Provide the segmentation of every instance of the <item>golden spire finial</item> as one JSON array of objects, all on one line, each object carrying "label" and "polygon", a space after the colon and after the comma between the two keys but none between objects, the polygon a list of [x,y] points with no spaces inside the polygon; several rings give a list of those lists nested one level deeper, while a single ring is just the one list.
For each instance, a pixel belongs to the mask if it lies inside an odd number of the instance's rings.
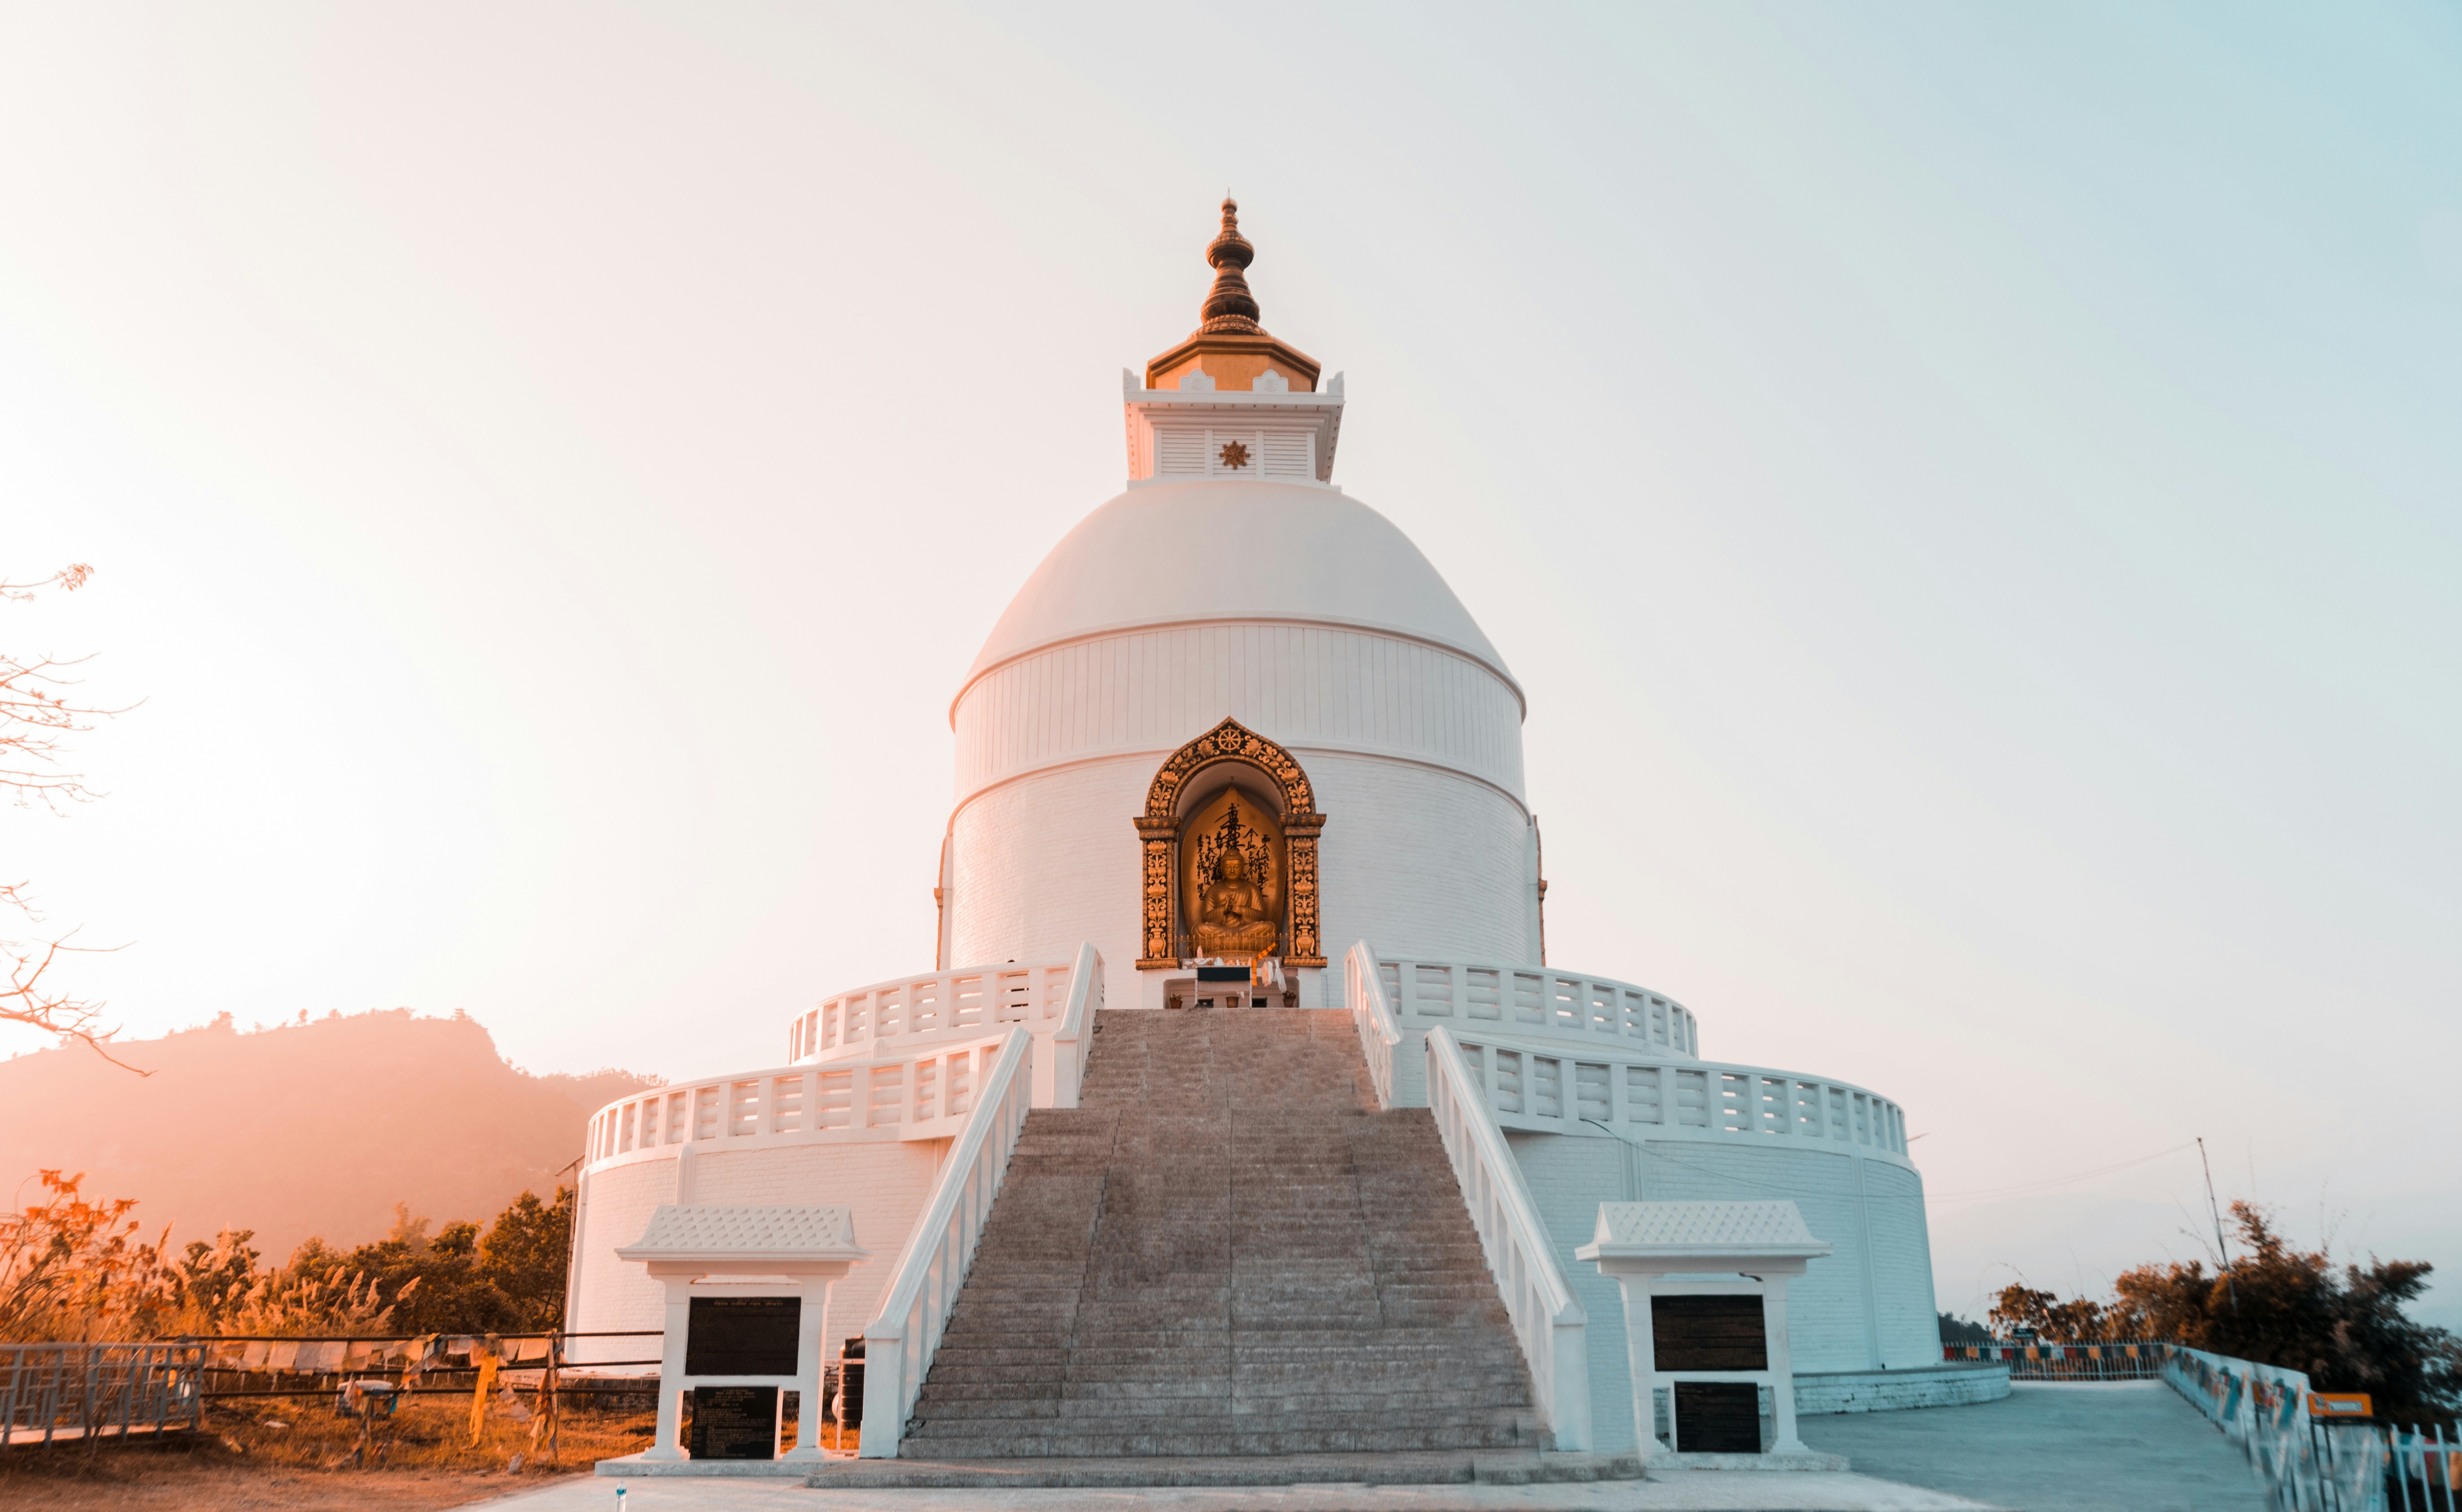
[{"label": "golden spire finial", "polygon": [[1316,360],[1265,333],[1259,322],[1260,310],[1243,274],[1256,251],[1239,230],[1236,201],[1227,195],[1221,203],[1221,228],[1205,252],[1217,275],[1202,307],[1199,330],[1146,364],[1146,386],[1150,389],[1194,388],[1237,392],[1314,392],[1320,370]]},{"label": "golden spire finial", "polygon": [[1254,247],[1238,231],[1236,201],[1226,196],[1221,205],[1221,230],[1206,250],[1207,262],[1217,270],[1217,277],[1201,311],[1201,334],[1230,333],[1262,334],[1259,307],[1245,282],[1243,270],[1254,260]]}]

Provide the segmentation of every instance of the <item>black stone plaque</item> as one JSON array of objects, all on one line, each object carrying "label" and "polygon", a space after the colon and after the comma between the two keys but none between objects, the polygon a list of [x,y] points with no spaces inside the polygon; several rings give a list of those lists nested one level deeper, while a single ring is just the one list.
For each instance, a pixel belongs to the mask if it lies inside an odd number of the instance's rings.
[{"label": "black stone plaque", "polygon": [[1691,1372],[1766,1371],[1767,1350],[1763,1299],[1759,1296],[1652,1296],[1652,1318],[1654,1368],[1661,1372]]},{"label": "black stone plaque", "polygon": [[840,1373],[841,1393],[838,1405],[841,1426],[859,1429],[862,1421],[866,1362],[862,1357],[849,1356],[842,1363]]},{"label": "black stone plaque", "polygon": [[801,1297],[698,1297],[690,1299],[684,1372],[688,1375],[795,1375],[797,1368]]},{"label": "black stone plaque", "polygon": [[692,1389],[693,1416],[687,1446],[692,1459],[773,1459],[777,1457],[779,1387],[699,1387]]},{"label": "black stone plaque", "polygon": [[[1748,1382],[1709,1382],[1678,1381],[1673,1384],[1677,1450],[1683,1453],[1761,1453],[1758,1386]],[[1658,1299],[1663,1300],[1727,1300],[1723,1299]]]}]

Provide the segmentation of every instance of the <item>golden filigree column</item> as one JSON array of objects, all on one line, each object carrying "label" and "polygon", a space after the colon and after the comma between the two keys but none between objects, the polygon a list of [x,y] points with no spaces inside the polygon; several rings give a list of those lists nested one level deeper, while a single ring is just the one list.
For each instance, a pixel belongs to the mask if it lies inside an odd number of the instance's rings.
[{"label": "golden filigree column", "polygon": [[1136,962],[1140,970],[1177,965],[1177,957],[1174,945],[1174,925],[1176,918],[1177,824],[1174,819],[1140,816],[1134,821],[1142,841],[1143,866],[1142,913],[1142,958]]},{"label": "golden filigree column", "polygon": [[1290,952],[1285,963],[1292,967],[1324,967],[1328,962],[1322,952],[1319,909],[1317,841],[1325,817],[1314,811],[1289,814],[1285,821],[1285,832],[1289,859],[1289,919]]}]

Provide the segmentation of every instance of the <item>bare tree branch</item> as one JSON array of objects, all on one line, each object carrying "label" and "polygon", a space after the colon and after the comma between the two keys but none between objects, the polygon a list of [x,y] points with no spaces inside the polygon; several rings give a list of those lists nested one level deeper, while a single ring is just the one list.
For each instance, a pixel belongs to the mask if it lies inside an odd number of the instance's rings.
[{"label": "bare tree branch", "polygon": [[[85,786],[82,774],[62,768],[60,757],[64,737],[92,730],[93,721],[126,712],[79,702],[72,691],[80,684],[63,673],[89,659],[22,658],[0,652],[0,785],[20,808],[38,802],[57,814],[61,804],[86,802],[99,795]],[[52,984],[52,973],[64,955],[107,953],[122,947],[96,947],[75,944],[76,928],[44,940],[37,926],[32,943],[0,935],[0,956],[7,959],[7,981],[0,984],[0,1023],[15,1023],[83,1042],[112,1063],[133,1070],[103,1047],[119,1029],[101,1025],[102,1003],[75,996]],[[90,565],[75,564],[49,577],[30,582],[0,580],[0,601],[28,602],[47,587],[74,593],[93,574]],[[22,882],[0,885],[0,904],[15,911],[32,927],[42,924]]]}]

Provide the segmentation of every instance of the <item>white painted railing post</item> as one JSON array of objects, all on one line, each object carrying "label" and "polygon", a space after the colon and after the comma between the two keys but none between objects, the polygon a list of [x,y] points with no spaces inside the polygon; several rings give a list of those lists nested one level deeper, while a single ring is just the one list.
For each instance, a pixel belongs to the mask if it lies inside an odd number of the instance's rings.
[{"label": "white painted railing post", "polygon": [[1057,1108],[1078,1107],[1085,1064],[1091,1048],[1093,1016],[1102,1002],[1102,960],[1091,941],[1081,943],[1071,968],[1065,1008],[1051,1033],[1053,1051],[1047,1075],[1041,1066],[1037,1068],[1036,1105]]},{"label": "white painted railing post", "polygon": [[1470,1079],[1452,1033],[1441,1026],[1429,1028],[1423,1042],[1427,1100],[1523,1353],[1539,1409],[1558,1451],[1587,1451],[1592,1445],[1586,1318],[1558,1259],[1554,1240],[1538,1214],[1515,1159],[1487,1106],[1485,1093]]},{"label": "white painted railing post", "polygon": [[890,1278],[878,1309],[865,1328],[867,1420],[859,1450],[860,1458],[896,1458],[902,1434],[1000,1186],[1032,1100],[1032,1032],[1023,1024],[1011,1027],[962,1129],[952,1142],[931,1198]]},{"label": "white painted railing post", "polygon": [[1401,1044],[1402,1036],[1379,977],[1375,953],[1366,940],[1360,940],[1344,957],[1346,994],[1379,1106],[1388,1110],[1397,1105],[1395,1048]]}]

